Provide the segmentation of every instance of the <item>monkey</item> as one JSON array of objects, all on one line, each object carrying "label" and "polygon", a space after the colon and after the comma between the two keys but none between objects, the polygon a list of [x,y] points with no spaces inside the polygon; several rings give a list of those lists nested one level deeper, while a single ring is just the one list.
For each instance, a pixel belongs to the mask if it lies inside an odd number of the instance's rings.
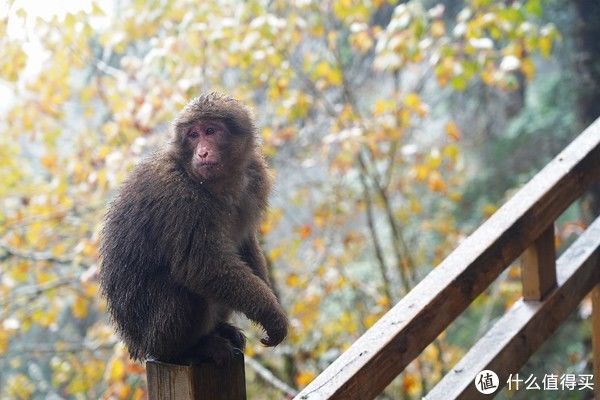
[{"label": "monkey", "polygon": [[271,287],[265,260],[257,238],[260,219],[267,207],[267,199],[272,183],[271,173],[261,152],[255,120],[249,108],[234,97],[211,91],[193,99],[176,116],[171,125],[171,141],[139,163],[127,177],[108,207],[100,234],[100,284],[112,322],[134,360],[156,359],[164,362],[185,363],[208,359],[220,364],[229,361],[236,349],[243,350],[246,338],[240,330],[228,322],[233,312],[241,312],[264,329],[266,336],[260,340],[264,346],[277,346],[287,335],[288,319]]}]

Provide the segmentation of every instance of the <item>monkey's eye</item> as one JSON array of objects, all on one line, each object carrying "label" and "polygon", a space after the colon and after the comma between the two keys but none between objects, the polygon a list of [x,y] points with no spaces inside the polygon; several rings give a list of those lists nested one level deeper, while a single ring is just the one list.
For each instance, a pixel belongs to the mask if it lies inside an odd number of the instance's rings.
[{"label": "monkey's eye", "polygon": [[198,132],[194,130],[190,130],[190,132],[189,130],[187,136],[191,138],[196,138],[200,135],[199,134]]},{"label": "monkey's eye", "polygon": [[205,132],[207,135],[211,135],[215,133],[216,132],[214,128],[212,127],[207,127],[205,131]]}]

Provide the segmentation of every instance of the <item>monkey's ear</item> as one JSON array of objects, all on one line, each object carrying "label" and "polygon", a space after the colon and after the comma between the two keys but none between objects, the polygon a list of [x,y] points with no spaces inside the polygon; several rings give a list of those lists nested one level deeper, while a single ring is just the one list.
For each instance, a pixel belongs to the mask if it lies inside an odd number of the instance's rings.
[{"label": "monkey's ear", "polygon": [[170,131],[170,138],[169,142],[173,144],[184,144],[185,142],[186,135],[192,124],[188,122],[180,121],[176,119],[171,123],[169,131]]}]

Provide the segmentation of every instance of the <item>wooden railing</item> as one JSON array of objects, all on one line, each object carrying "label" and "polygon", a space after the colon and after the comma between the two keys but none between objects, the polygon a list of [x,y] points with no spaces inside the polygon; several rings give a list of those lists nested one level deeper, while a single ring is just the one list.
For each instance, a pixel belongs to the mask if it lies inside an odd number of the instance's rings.
[{"label": "wooden railing", "polygon": [[510,373],[516,373],[529,357],[551,334],[588,293],[593,290],[593,335],[595,388],[600,390],[600,234],[600,217],[555,263],[554,220],[593,184],[600,181],[600,119],[598,119],[481,226],[410,292],[297,396],[296,399],[373,399],[413,360],[493,282],[505,268],[522,254],[523,299],[519,301],[478,341],[458,364],[427,395],[428,399],[478,398],[473,384],[476,373],[489,368],[497,373],[503,386]]}]

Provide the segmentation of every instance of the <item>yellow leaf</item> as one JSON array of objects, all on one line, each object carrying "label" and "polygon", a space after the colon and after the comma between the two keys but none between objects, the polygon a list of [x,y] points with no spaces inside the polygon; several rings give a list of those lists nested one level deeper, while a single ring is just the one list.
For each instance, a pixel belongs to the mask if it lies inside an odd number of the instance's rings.
[{"label": "yellow leaf", "polygon": [[421,100],[419,96],[415,93],[408,93],[404,99],[405,105],[411,108],[418,108],[421,104]]},{"label": "yellow leaf", "polygon": [[19,7],[15,13],[19,18],[24,19],[27,17],[27,13],[25,9],[23,7]]},{"label": "yellow leaf", "polygon": [[428,185],[430,190],[436,192],[442,192],[446,190],[446,184],[443,179],[442,175],[437,171],[432,171],[430,175],[429,174]]},{"label": "yellow leaf", "polygon": [[104,362],[100,360],[97,359],[86,362],[83,367],[85,376],[94,382],[98,382],[102,378],[105,368]]},{"label": "yellow leaf", "polygon": [[459,152],[459,148],[455,143],[444,146],[443,153],[447,158],[453,162],[455,162],[458,160]]},{"label": "yellow leaf", "polygon": [[444,22],[440,20],[435,20],[431,25],[431,33],[433,37],[437,38],[443,36],[445,33],[445,26]]},{"label": "yellow leaf", "polygon": [[417,214],[421,212],[422,211],[422,207],[421,203],[418,199],[414,198],[413,197],[410,201],[410,209],[413,214]]},{"label": "yellow leaf", "polygon": [[535,65],[531,59],[527,58],[521,61],[520,69],[526,78],[528,80],[532,80],[535,75],[536,70]]},{"label": "yellow leaf", "polygon": [[294,273],[290,273],[286,279],[286,281],[287,285],[291,287],[298,287],[300,283],[300,279],[298,275]]},{"label": "yellow leaf", "polygon": [[269,251],[269,257],[273,262],[279,259],[283,254],[283,249],[281,246],[277,246],[279,247],[274,248]]},{"label": "yellow leaf", "polygon": [[8,398],[15,399],[29,399],[34,392],[35,388],[34,384],[29,380],[27,376],[19,373],[11,376],[6,380],[4,390],[4,394],[8,396]]},{"label": "yellow leaf", "polygon": [[450,121],[446,124],[445,129],[448,137],[453,140],[459,140],[461,136],[461,133],[457,126],[455,122],[451,121]]},{"label": "yellow leaf", "polygon": [[96,296],[98,292],[98,285],[96,282],[90,281],[84,281],[86,282],[82,282],[82,287],[86,296],[90,298],[92,298]]},{"label": "yellow leaf", "polygon": [[244,352],[246,356],[251,357],[255,355],[256,353],[256,351],[254,347],[252,346],[246,346]]},{"label": "yellow leaf", "polygon": [[30,265],[27,260],[21,260],[11,269],[8,275],[9,277],[18,282],[24,282],[28,280],[29,276],[29,269]]},{"label": "yellow leaf", "polygon": [[390,303],[390,299],[388,297],[384,296],[380,296],[377,300],[377,304],[385,308],[389,307]]},{"label": "yellow leaf", "polygon": [[386,111],[386,102],[382,99],[377,99],[377,101],[375,103],[373,113],[374,111],[374,115],[381,115],[385,113]]},{"label": "yellow leaf", "polygon": [[109,380],[113,382],[122,380],[124,378],[125,374],[125,366],[122,360],[118,358],[117,358],[112,361],[109,372]]},{"label": "yellow leaf", "polygon": [[104,16],[105,14],[104,12],[96,2],[92,2],[92,9],[91,14],[95,16]]},{"label": "yellow leaf", "polygon": [[434,170],[440,167],[440,166],[442,162],[442,158],[440,153],[438,149],[433,149],[427,157],[427,166],[430,170]]},{"label": "yellow leaf", "polygon": [[10,43],[3,43],[2,56],[3,60],[0,60],[0,77],[12,82],[18,81],[20,73],[27,63],[27,56],[20,45],[17,43],[8,42]]},{"label": "yellow leaf", "polygon": [[332,67],[329,63],[323,61],[318,63],[314,71],[316,79],[323,79],[331,85],[336,86],[341,85],[342,81],[342,76],[341,71],[337,68]]},{"label": "yellow leaf", "polygon": [[82,319],[88,316],[88,300],[82,297],[78,296],[73,303],[71,307],[72,312],[74,317],[78,319]]},{"label": "yellow leaf", "polygon": [[56,168],[57,162],[57,158],[56,154],[48,154],[44,155],[41,159],[41,162],[44,167],[49,170],[52,170]]},{"label": "yellow leaf", "polygon": [[299,232],[300,238],[304,240],[305,239],[310,236],[312,230],[310,225],[306,224],[305,224],[299,228]]},{"label": "yellow leaf", "polygon": [[552,50],[552,41],[551,37],[547,36],[544,36],[539,39],[539,45],[540,53],[541,53],[543,57],[547,58],[549,57]]},{"label": "yellow leaf", "polygon": [[363,322],[366,328],[370,328],[379,318],[378,316],[374,314],[370,314],[365,317]]},{"label": "yellow leaf", "polygon": [[66,389],[68,393],[75,395],[76,394],[84,392],[88,389],[87,380],[83,375],[75,375],[71,381],[69,383]]},{"label": "yellow leaf", "polygon": [[448,196],[451,200],[455,202],[459,202],[462,198],[462,194],[459,192],[450,192]]},{"label": "yellow leaf", "polygon": [[32,320],[40,325],[44,327],[49,327],[55,323],[57,319],[58,315],[58,307],[54,307],[46,310],[39,309],[34,312],[37,318],[37,322],[32,315]]},{"label": "yellow leaf", "polygon": [[362,53],[365,53],[371,49],[374,43],[374,42],[369,32],[365,31],[361,31],[350,36],[350,42],[352,46]]},{"label": "yellow leaf", "polygon": [[2,328],[0,328],[0,354],[4,354],[8,349],[8,347],[10,339],[10,335],[9,331]]},{"label": "yellow leaf", "polygon": [[65,254],[66,248],[66,247],[65,243],[61,242],[62,243],[59,243],[52,248],[51,252],[54,257],[59,257]]},{"label": "yellow leaf", "polygon": [[43,284],[51,281],[54,279],[54,275],[44,271],[40,270],[39,270],[35,272],[36,278],[36,279],[39,284]]},{"label": "yellow leaf", "polygon": [[133,400],[141,400],[147,397],[146,394],[143,389],[138,387],[139,388],[136,388],[134,393],[132,397],[133,397]]},{"label": "yellow leaf", "polygon": [[40,249],[44,247],[48,239],[44,235],[44,223],[37,221],[31,224],[29,229],[26,234],[26,238],[28,242],[35,246],[36,248]]},{"label": "yellow leaf", "polygon": [[85,240],[80,252],[83,256],[90,257],[94,257],[94,259],[97,255],[97,249],[94,243],[90,241],[86,240]]},{"label": "yellow leaf", "polygon": [[296,383],[298,387],[302,388],[308,385],[316,376],[314,372],[310,371],[302,371],[297,374],[296,379]]},{"label": "yellow leaf", "polygon": [[496,212],[497,208],[494,204],[489,203],[484,205],[482,210],[485,217],[489,217]]},{"label": "yellow leaf", "polygon": [[119,398],[122,399],[128,399],[130,396],[132,388],[129,386],[125,384],[122,384],[118,385],[117,393]]},{"label": "yellow leaf", "polygon": [[414,167],[415,178],[420,181],[424,181],[427,177],[429,173],[429,170],[427,166],[423,165],[418,165]]},{"label": "yellow leaf", "polygon": [[423,352],[423,359],[428,361],[432,363],[434,363],[438,362],[439,358],[439,352],[438,347],[433,345],[430,345],[426,347],[426,348]]},{"label": "yellow leaf", "polygon": [[415,375],[416,374],[409,373],[405,373],[404,378],[403,376],[402,384],[404,392],[411,394],[415,394],[418,390],[419,386],[418,379]]}]

